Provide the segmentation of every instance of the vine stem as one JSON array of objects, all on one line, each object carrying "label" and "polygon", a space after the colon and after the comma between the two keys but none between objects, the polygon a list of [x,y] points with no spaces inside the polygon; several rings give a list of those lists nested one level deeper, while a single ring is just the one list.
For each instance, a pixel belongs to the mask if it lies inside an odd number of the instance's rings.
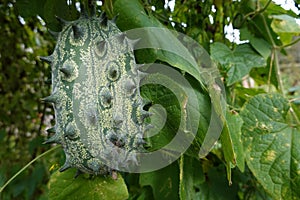
[{"label": "vine stem", "polygon": [[21,169],[12,177],[0,188],[0,193],[2,193],[2,192],[6,187],[8,185],[19,175],[27,168],[36,161],[42,157],[55,150],[59,148],[61,146],[59,145],[56,146],[50,149],[38,156],[32,160],[26,165]]},{"label": "vine stem", "polygon": [[297,39],[288,44],[282,46],[279,48],[283,48],[291,46],[295,44],[300,41],[300,38]]},{"label": "vine stem", "polygon": [[274,59],[274,50],[272,50],[271,54],[270,65],[268,77],[268,83],[267,81],[268,87],[268,92],[270,92],[271,88],[271,79],[273,67]]},{"label": "vine stem", "polygon": [[276,51],[278,51],[275,47],[274,49],[274,60],[276,69],[276,73],[277,79],[279,83],[279,90],[280,90],[282,95],[285,97],[283,82],[281,76],[280,66],[279,63],[278,52]]},{"label": "vine stem", "polygon": [[272,1],[273,0],[268,0],[268,1],[263,8],[259,8],[259,2],[256,3],[258,3],[257,8],[256,10],[247,14],[246,14],[244,18],[246,18],[246,19],[250,16],[251,16],[251,20],[252,19],[259,14],[265,11],[268,7]]},{"label": "vine stem", "polygon": [[[283,96],[285,96],[284,91],[284,89],[281,76],[280,68],[278,56],[277,50],[278,52],[278,47],[273,39],[272,35],[271,34],[270,30],[268,26],[264,15],[260,15],[262,16],[262,20],[266,30],[268,37],[272,44],[272,57],[270,65],[274,66],[276,73],[276,77],[279,84],[279,90]],[[271,75],[271,74],[272,73],[268,74]]]},{"label": "vine stem", "polygon": [[[270,70],[268,79],[269,89],[270,91],[270,82],[272,71],[272,69],[273,65],[276,72],[276,78],[279,84],[279,90],[283,96],[283,97],[287,97],[286,96],[284,92],[284,88],[282,79],[281,74],[279,60],[278,55],[278,51],[284,48],[292,45],[295,44],[300,41],[299,37],[297,40],[291,42],[291,43],[281,46],[277,46],[272,36],[269,28],[266,22],[265,16],[263,15],[261,15],[265,28],[267,32],[268,37],[272,44],[272,51],[270,65]],[[296,114],[292,106],[291,105],[290,109],[292,117],[293,117],[298,125],[300,124],[300,120]]]}]

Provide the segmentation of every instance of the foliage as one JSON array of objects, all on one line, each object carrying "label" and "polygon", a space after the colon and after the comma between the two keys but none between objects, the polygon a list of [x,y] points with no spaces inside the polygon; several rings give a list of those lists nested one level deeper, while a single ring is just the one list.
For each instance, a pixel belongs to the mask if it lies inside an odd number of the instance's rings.
[{"label": "foliage", "polygon": [[77,177],[79,178],[74,179],[74,173],[77,171],[73,169],[65,172],[67,173],[61,173],[57,171],[53,173],[49,182],[49,199],[55,199],[59,200],[68,197],[72,199],[86,199],[86,198],[95,200],[100,199],[111,199],[120,200],[128,198],[128,194],[126,186],[120,174],[117,180],[115,180],[110,177],[91,177],[87,174]]},{"label": "foliage", "polygon": [[[209,103],[211,99],[216,99],[211,88],[204,88],[202,79],[196,75],[193,66],[189,66],[181,59],[169,53],[156,49],[139,50],[135,52],[137,61],[141,63],[164,63],[179,70],[190,83],[197,96],[202,119],[195,140],[189,149],[177,161],[166,167],[157,171],[140,174],[121,173],[115,182],[109,177],[89,177],[81,175],[76,179],[72,178],[71,172],[58,173],[54,172],[50,177],[50,192],[46,186],[50,175],[49,168],[56,170],[61,162],[61,152],[50,154],[28,169],[5,189],[1,194],[1,199],[21,198],[26,199],[41,199],[56,196],[56,191],[61,194],[57,199],[75,199],[74,195],[83,195],[87,198],[96,198],[100,194],[101,198],[108,199],[119,193],[118,198],[123,199],[290,199],[299,199],[300,175],[300,108],[299,104],[300,88],[297,84],[299,70],[294,72],[294,80],[285,81],[279,58],[280,53],[287,54],[287,48],[299,42],[300,26],[295,20],[298,16],[292,11],[284,9],[272,1],[263,0],[221,1],[183,1],[177,0],[173,11],[164,1],[106,0],[96,9],[105,11],[110,18],[118,14],[117,26],[123,31],[135,28],[148,27],[164,27],[184,33],[202,45],[209,53],[218,66],[225,86],[227,107],[222,135],[205,158],[199,158],[198,151],[204,139],[210,120],[210,108],[217,105]],[[0,118],[0,141],[1,145],[0,186],[19,169],[36,156],[45,151],[48,147],[41,144],[45,137],[42,130],[50,124],[51,112],[38,100],[51,92],[44,82],[49,77],[49,69],[37,59],[37,55],[47,55],[47,51],[52,52],[53,44],[40,20],[35,16],[39,15],[46,23],[47,28],[57,31],[61,28],[54,16],[60,16],[68,20],[75,20],[79,14],[76,8],[76,1],[65,1],[51,0],[37,1],[19,0],[15,3],[5,2],[1,4],[1,32],[1,60],[0,91],[3,96],[0,100],[2,110]],[[174,97],[166,88],[153,86],[142,87],[142,94],[157,104],[163,104],[172,117],[168,119],[168,124],[159,135],[151,139],[152,149],[160,148],[173,137],[173,130],[179,119],[181,102],[173,101]],[[225,29],[229,24],[240,31],[240,38],[245,44],[238,44],[227,39]],[[159,38],[165,50],[172,48],[178,41],[173,35],[166,35],[170,38]],[[79,188],[85,190],[82,194],[75,191]],[[24,17],[26,23],[22,25],[20,16]],[[299,1],[295,1],[295,6],[299,8]],[[93,193],[98,188],[100,193]],[[173,43],[165,43],[171,39]],[[83,1],[87,6],[89,1]]]},{"label": "foliage", "polygon": [[[28,162],[49,148],[42,144],[45,138],[44,131],[45,127],[50,123],[52,113],[44,104],[39,101],[41,97],[48,94],[50,88],[45,82],[49,77],[49,67],[39,61],[37,56],[48,54],[49,49],[53,48],[53,42],[52,37],[45,33],[46,29],[37,17],[26,20],[26,24],[23,23],[15,6],[12,2],[4,1],[0,2],[0,30],[0,53],[0,92],[1,96],[0,101],[0,159],[0,185],[2,185]],[[17,179],[9,185],[1,195],[0,199],[14,199],[20,197],[23,199],[31,199],[36,196],[40,196],[47,189],[46,184],[49,179],[49,173],[48,168],[50,164],[54,162],[53,158],[57,156],[52,155],[40,160],[33,166],[29,168]]]}]

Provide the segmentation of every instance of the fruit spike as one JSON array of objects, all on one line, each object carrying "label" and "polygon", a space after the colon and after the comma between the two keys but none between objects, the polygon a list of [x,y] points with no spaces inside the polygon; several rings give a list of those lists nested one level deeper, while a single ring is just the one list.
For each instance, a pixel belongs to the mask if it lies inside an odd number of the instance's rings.
[{"label": "fruit spike", "polygon": [[66,77],[70,77],[71,76],[74,69],[73,68],[71,65],[64,65],[63,67],[59,69]]},{"label": "fruit spike", "polygon": [[134,46],[135,48],[136,46],[140,40],[141,39],[128,39],[128,43],[132,50],[134,50]]},{"label": "fruit spike", "polygon": [[88,15],[87,10],[86,10],[84,5],[82,4],[80,4],[80,18],[81,18],[85,19],[83,18],[87,19],[88,17]]},{"label": "fruit spike", "polygon": [[144,119],[153,115],[153,113],[143,110],[141,112],[141,119],[144,120]]},{"label": "fruit spike", "polygon": [[52,55],[48,56],[41,56],[39,57],[41,61],[45,62],[49,64],[53,64],[51,63],[55,60],[54,59]]},{"label": "fruit spike", "polygon": [[117,114],[113,116],[113,121],[116,126],[117,126],[121,125],[123,121],[122,117],[118,114]]},{"label": "fruit spike", "polygon": [[151,130],[149,129],[153,129],[155,126],[151,124],[147,124],[149,125],[146,125],[145,130],[145,132]]},{"label": "fruit spike", "polygon": [[54,134],[54,135],[46,140],[43,144],[60,143],[60,139],[58,135],[59,134]]},{"label": "fruit spike", "polygon": [[57,95],[54,93],[49,96],[42,99],[43,102],[50,103],[56,103],[58,99]]},{"label": "fruit spike", "polygon": [[143,71],[143,69],[146,69],[147,65],[145,64],[135,64],[135,69],[138,70]]},{"label": "fruit spike", "polygon": [[100,25],[106,27],[108,23],[108,19],[106,13],[104,12],[102,12],[100,18]]},{"label": "fruit spike", "polygon": [[103,40],[96,43],[96,53],[100,56],[102,57],[102,55],[103,57],[107,49],[107,41],[105,40]]},{"label": "fruit spike", "polygon": [[132,94],[133,94],[136,88],[136,85],[133,80],[129,79],[127,80],[126,80],[124,84],[124,88],[127,94],[131,95]]},{"label": "fruit spike", "polygon": [[122,33],[118,35],[117,38],[120,43],[124,43],[127,38],[126,39],[126,34],[124,33]]},{"label": "fruit spike", "polygon": [[48,31],[51,35],[51,36],[55,38],[53,39],[57,39],[59,35],[59,32],[51,31],[53,30],[48,29]]},{"label": "fruit spike", "polygon": [[52,128],[48,128],[47,131],[46,129],[47,133],[56,133],[55,127],[50,127]]},{"label": "fruit spike", "polygon": [[63,26],[65,26],[69,24],[70,22],[65,20],[62,18],[56,15],[55,16],[55,17],[59,23]]},{"label": "fruit spike", "polygon": [[139,71],[137,71],[139,80],[142,80],[148,76],[149,76],[149,73],[148,73],[141,71],[137,70]]},{"label": "fruit spike", "polygon": [[144,145],[148,143],[142,138],[140,137],[138,138],[137,139],[137,144],[140,145]]},{"label": "fruit spike", "polygon": [[76,129],[74,125],[70,123],[66,126],[65,133],[65,135],[70,138],[73,138],[74,137],[76,133]]},{"label": "fruit spike", "polygon": [[141,104],[144,110],[148,110],[146,109],[145,108],[145,107],[148,108],[152,106],[152,101],[148,99],[143,99],[141,102]]},{"label": "fruit spike", "polygon": [[59,170],[61,172],[62,172],[72,167],[69,161],[69,159],[70,158],[66,157],[66,160],[64,164]]},{"label": "fruit spike", "polygon": [[116,24],[116,22],[119,16],[117,15],[113,17],[111,21],[115,24]]},{"label": "fruit spike", "polygon": [[81,28],[80,27],[76,25],[72,25],[73,35],[75,39],[80,39],[81,38],[83,34]]},{"label": "fruit spike", "polygon": [[75,177],[74,175],[74,179],[75,179],[80,175],[84,173],[82,171],[78,169],[76,172]]}]

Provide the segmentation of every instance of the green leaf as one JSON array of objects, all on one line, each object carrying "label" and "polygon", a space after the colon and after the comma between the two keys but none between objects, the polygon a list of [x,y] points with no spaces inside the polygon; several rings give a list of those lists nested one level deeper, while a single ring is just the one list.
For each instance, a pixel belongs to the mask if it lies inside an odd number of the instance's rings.
[{"label": "green leaf", "polygon": [[18,0],[16,3],[19,12],[22,17],[26,18],[33,17],[39,15],[46,23],[48,28],[54,31],[59,31],[61,27],[61,26],[55,17],[56,16],[58,16],[66,20],[75,20],[79,15],[75,5],[76,1],[71,1],[70,0],[71,4],[67,4],[67,1],[55,0]]},{"label": "green leaf", "polygon": [[199,160],[185,155],[182,155],[181,159],[180,160],[180,189],[179,193],[180,195],[180,199],[183,200],[197,199],[198,196],[201,191],[199,190],[200,184],[204,183],[205,181],[205,176],[203,173],[201,164]]},{"label": "green leaf", "polygon": [[55,17],[56,16],[57,16],[65,20],[70,21],[77,19],[79,17],[79,13],[76,8],[75,3],[77,2],[73,1],[69,1],[72,3],[68,6],[67,1],[55,0],[47,0],[43,8],[43,15],[40,16],[45,20],[46,24],[47,22],[47,27],[51,30],[55,31],[59,31],[61,26],[61,25]]},{"label": "green leaf", "polygon": [[273,18],[271,25],[272,29],[277,33],[287,33],[300,34],[300,24],[295,20],[300,20],[295,18],[294,18],[288,15],[284,15],[286,14],[282,15],[272,15],[271,18]]},{"label": "green leaf", "polygon": [[214,60],[220,63],[225,70],[227,70],[227,85],[231,85],[239,81],[250,72],[251,69],[255,67],[263,67],[266,65],[266,61],[251,48],[249,44],[246,44],[238,45],[232,52],[225,44],[216,42],[211,45],[211,55]]},{"label": "green leaf", "polygon": [[245,167],[244,160],[244,153],[241,138],[241,129],[243,122],[241,118],[236,112],[236,114],[230,113],[232,112],[227,112],[226,117],[226,123],[220,138],[221,140],[222,148],[224,153],[224,157],[226,162],[227,174],[229,184],[231,184],[231,168],[232,164],[234,167],[236,164],[243,173]]},{"label": "green leaf", "polygon": [[[284,14],[285,15],[272,15],[271,18],[273,19],[271,25],[272,28],[274,32],[275,32],[280,36],[280,40],[284,43],[282,44],[287,44],[291,42],[293,37],[299,35],[300,35],[300,25],[299,21],[297,24],[296,18],[294,18],[288,15]],[[298,20],[300,20],[299,17]]]},{"label": "green leaf", "polygon": [[253,97],[247,102],[240,113],[241,117],[243,118],[244,124],[242,128],[242,139],[244,144],[245,158],[250,169],[254,175],[268,193],[275,199],[300,199],[300,166],[299,162],[300,158],[300,134],[299,130],[290,126],[287,121],[287,114],[290,108],[287,100],[279,94],[261,94]]},{"label": "green leaf", "polygon": [[[191,53],[187,47],[178,39],[175,32],[167,29],[154,17],[146,14],[144,9],[140,2],[136,0],[119,0],[114,3],[115,7],[114,9],[115,13],[119,15],[117,23],[120,27],[121,30],[135,29],[137,31],[132,30],[128,31],[129,37],[138,35],[136,39],[141,39],[135,48],[136,49],[150,48],[153,50],[152,54],[153,58],[147,61],[153,62],[156,60],[160,60],[166,62],[172,66],[180,69],[187,72],[196,78],[200,82],[202,82],[200,75],[199,67],[193,58]],[[190,38],[189,42],[193,42]],[[143,28],[141,29],[136,29],[138,28]]]},{"label": "green leaf", "polygon": [[[180,109],[180,105],[174,94],[168,89],[162,86],[158,85],[149,85],[141,87],[141,94],[143,97],[151,100],[152,104],[162,106],[165,110],[159,110],[160,106],[155,109],[155,105],[151,107],[150,112],[154,114],[151,117],[151,123],[155,126],[152,130],[150,129],[147,136],[151,145],[151,147],[147,150],[152,151],[158,150],[163,147],[170,142],[177,132],[178,126],[180,123],[180,118],[181,114]],[[165,122],[163,127],[162,128],[160,122]],[[168,115],[166,120],[166,115],[164,115],[164,111]],[[163,93],[165,95],[159,95]],[[152,135],[152,137],[148,137]],[[159,133],[156,132],[159,131]]]},{"label": "green leaf", "polygon": [[56,200],[74,199],[74,200],[78,199],[82,199],[99,200],[97,199],[106,200],[112,200],[110,199],[119,200],[124,200],[128,198],[128,193],[127,188],[121,175],[119,173],[116,180],[114,180],[110,177],[99,176],[90,178],[88,174],[83,174],[79,176],[75,179],[74,176],[76,171],[75,169],[71,169],[61,173],[56,171],[51,177],[49,184],[50,188],[49,195],[49,199]]},{"label": "green leaf", "polygon": [[[136,35],[132,33],[142,36],[137,38],[141,39],[135,48],[138,49],[149,48],[152,50],[150,54],[144,51],[144,55],[150,56],[152,58],[145,61],[153,62],[157,60],[162,61],[191,75],[200,83],[200,87],[208,90],[212,105],[212,110],[214,110],[212,118],[219,123],[215,127],[210,129],[207,136],[204,141],[199,156],[203,157],[207,154],[219,137],[224,118],[225,102],[222,92],[223,92],[222,82],[216,83],[216,80],[220,80],[219,71],[212,63],[208,54],[198,43],[184,35],[167,29],[163,29],[164,26],[156,19],[152,16],[146,14],[144,9],[138,0],[117,0],[114,5],[114,12],[119,15],[117,23],[121,28],[123,30],[134,29],[136,30],[129,30],[127,35]],[[138,61],[145,60],[138,57]],[[143,28],[137,30],[134,28],[142,28]]]},{"label": "green leaf", "polygon": [[271,53],[271,46],[267,41],[262,38],[255,37],[250,31],[248,28],[241,28],[240,31],[240,39],[243,40],[249,40],[250,43],[253,48],[264,57],[264,58],[266,61],[269,57]]},{"label": "green leaf", "polygon": [[23,18],[26,18],[36,16],[38,14],[43,14],[43,9],[40,9],[44,7],[46,0],[19,0],[15,2],[19,13]]},{"label": "green leaf", "polygon": [[154,199],[174,200],[179,199],[179,169],[178,164],[179,163],[175,162],[170,165],[166,167],[156,171],[147,173],[144,173],[140,175],[140,185],[143,186],[149,186],[152,188]]},{"label": "green leaf", "polygon": [[265,40],[261,38],[253,37],[248,39],[250,40],[250,43],[254,49],[258,52],[263,56],[265,60],[267,60],[271,54],[271,45]]},{"label": "green leaf", "polygon": [[231,139],[232,145],[233,143],[234,160],[233,164],[236,163],[236,164],[241,171],[243,172],[245,167],[244,154],[242,142],[241,137],[241,129],[243,122],[242,118],[236,113],[227,113],[226,117],[228,129],[229,131],[229,135]]},{"label": "green leaf", "polygon": [[141,95],[145,98],[151,100],[152,104],[149,111],[154,114],[151,117],[151,123],[155,127],[147,131],[145,136],[149,139],[150,148],[147,150],[154,151],[163,148],[162,152],[167,155],[171,155],[176,157],[176,159],[180,157],[180,155],[186,151],[193,141],[198,129],[198,125],[200,118],[200,114],[198,100],[196,94],[194,94],[194,90],[179,72],[169,67],[158,64],[152,64],[145,72],[150,73],[141,82]]},{"label": "green leaf", "polygon": [[243,101],[241,105],[243,105],[245,101],[247,101],[252,97],[259,94],[263,93],[267,93],[266,92],[264,89],[260,88],[245,88],[241,86],[237,86],[235,89],[235,94]]},{"label": "green leaf", "polygon": [[205,177],[206,177],[206,181],[202,184],[200,186],[199,191],[200,189],[199,196],[195,199],[212,200],[232,200],[237,199],[237,192],[238,188],[236,183],[233,183],[230,187],[227,180],[226,179],[226,172],[224,168],[224,165],[218,165],[220,166],[215,166],[210,168],[206,174]]},{"label": "green leaf", "polygon": [[287,14],[291,16],[295,16],[296,18],[297,14],[295,12],[290,9],[286,9],[284,8],[279,4],[274,1],[269,2],[269,0],[260,0],[261,4],[262,2],[261,7],[263,7],[263,5],[267,5],[268,2],[269,4],[266,10],[265,11],[266,14],[269,15],[273,15],[274,13]]}]

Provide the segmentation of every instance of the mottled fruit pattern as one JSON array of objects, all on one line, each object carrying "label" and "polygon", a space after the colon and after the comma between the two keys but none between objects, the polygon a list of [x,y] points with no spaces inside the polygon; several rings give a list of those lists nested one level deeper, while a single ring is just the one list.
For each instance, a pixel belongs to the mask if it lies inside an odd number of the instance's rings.
[{"label": "mottled fruit pattern", "polygon": [[108,174],[114,169],[122,169],[139,163],[135,152],[141,150],[143,145],[143,134],[145,130],[145,119],[150,114],[142,108],[146,105],[139,93],[139,71],[134,59],[133,48],[134,42],[126,37],[116,26],[114,20],[108,20],[103,13],[99,18],[82,16],[76,21],[69,22],[59,19],[63,25],[63,30],[59,33],[57,44],[52,55],[40,58],[52,65],[52,94],[42,100],[54,104],[56,125],[47,131],[52,135],[45,143],[60,143],[65,151],[66,160],[60,171],[63,171],[71,167],[75,167],[81,172],[93,174]]}]

